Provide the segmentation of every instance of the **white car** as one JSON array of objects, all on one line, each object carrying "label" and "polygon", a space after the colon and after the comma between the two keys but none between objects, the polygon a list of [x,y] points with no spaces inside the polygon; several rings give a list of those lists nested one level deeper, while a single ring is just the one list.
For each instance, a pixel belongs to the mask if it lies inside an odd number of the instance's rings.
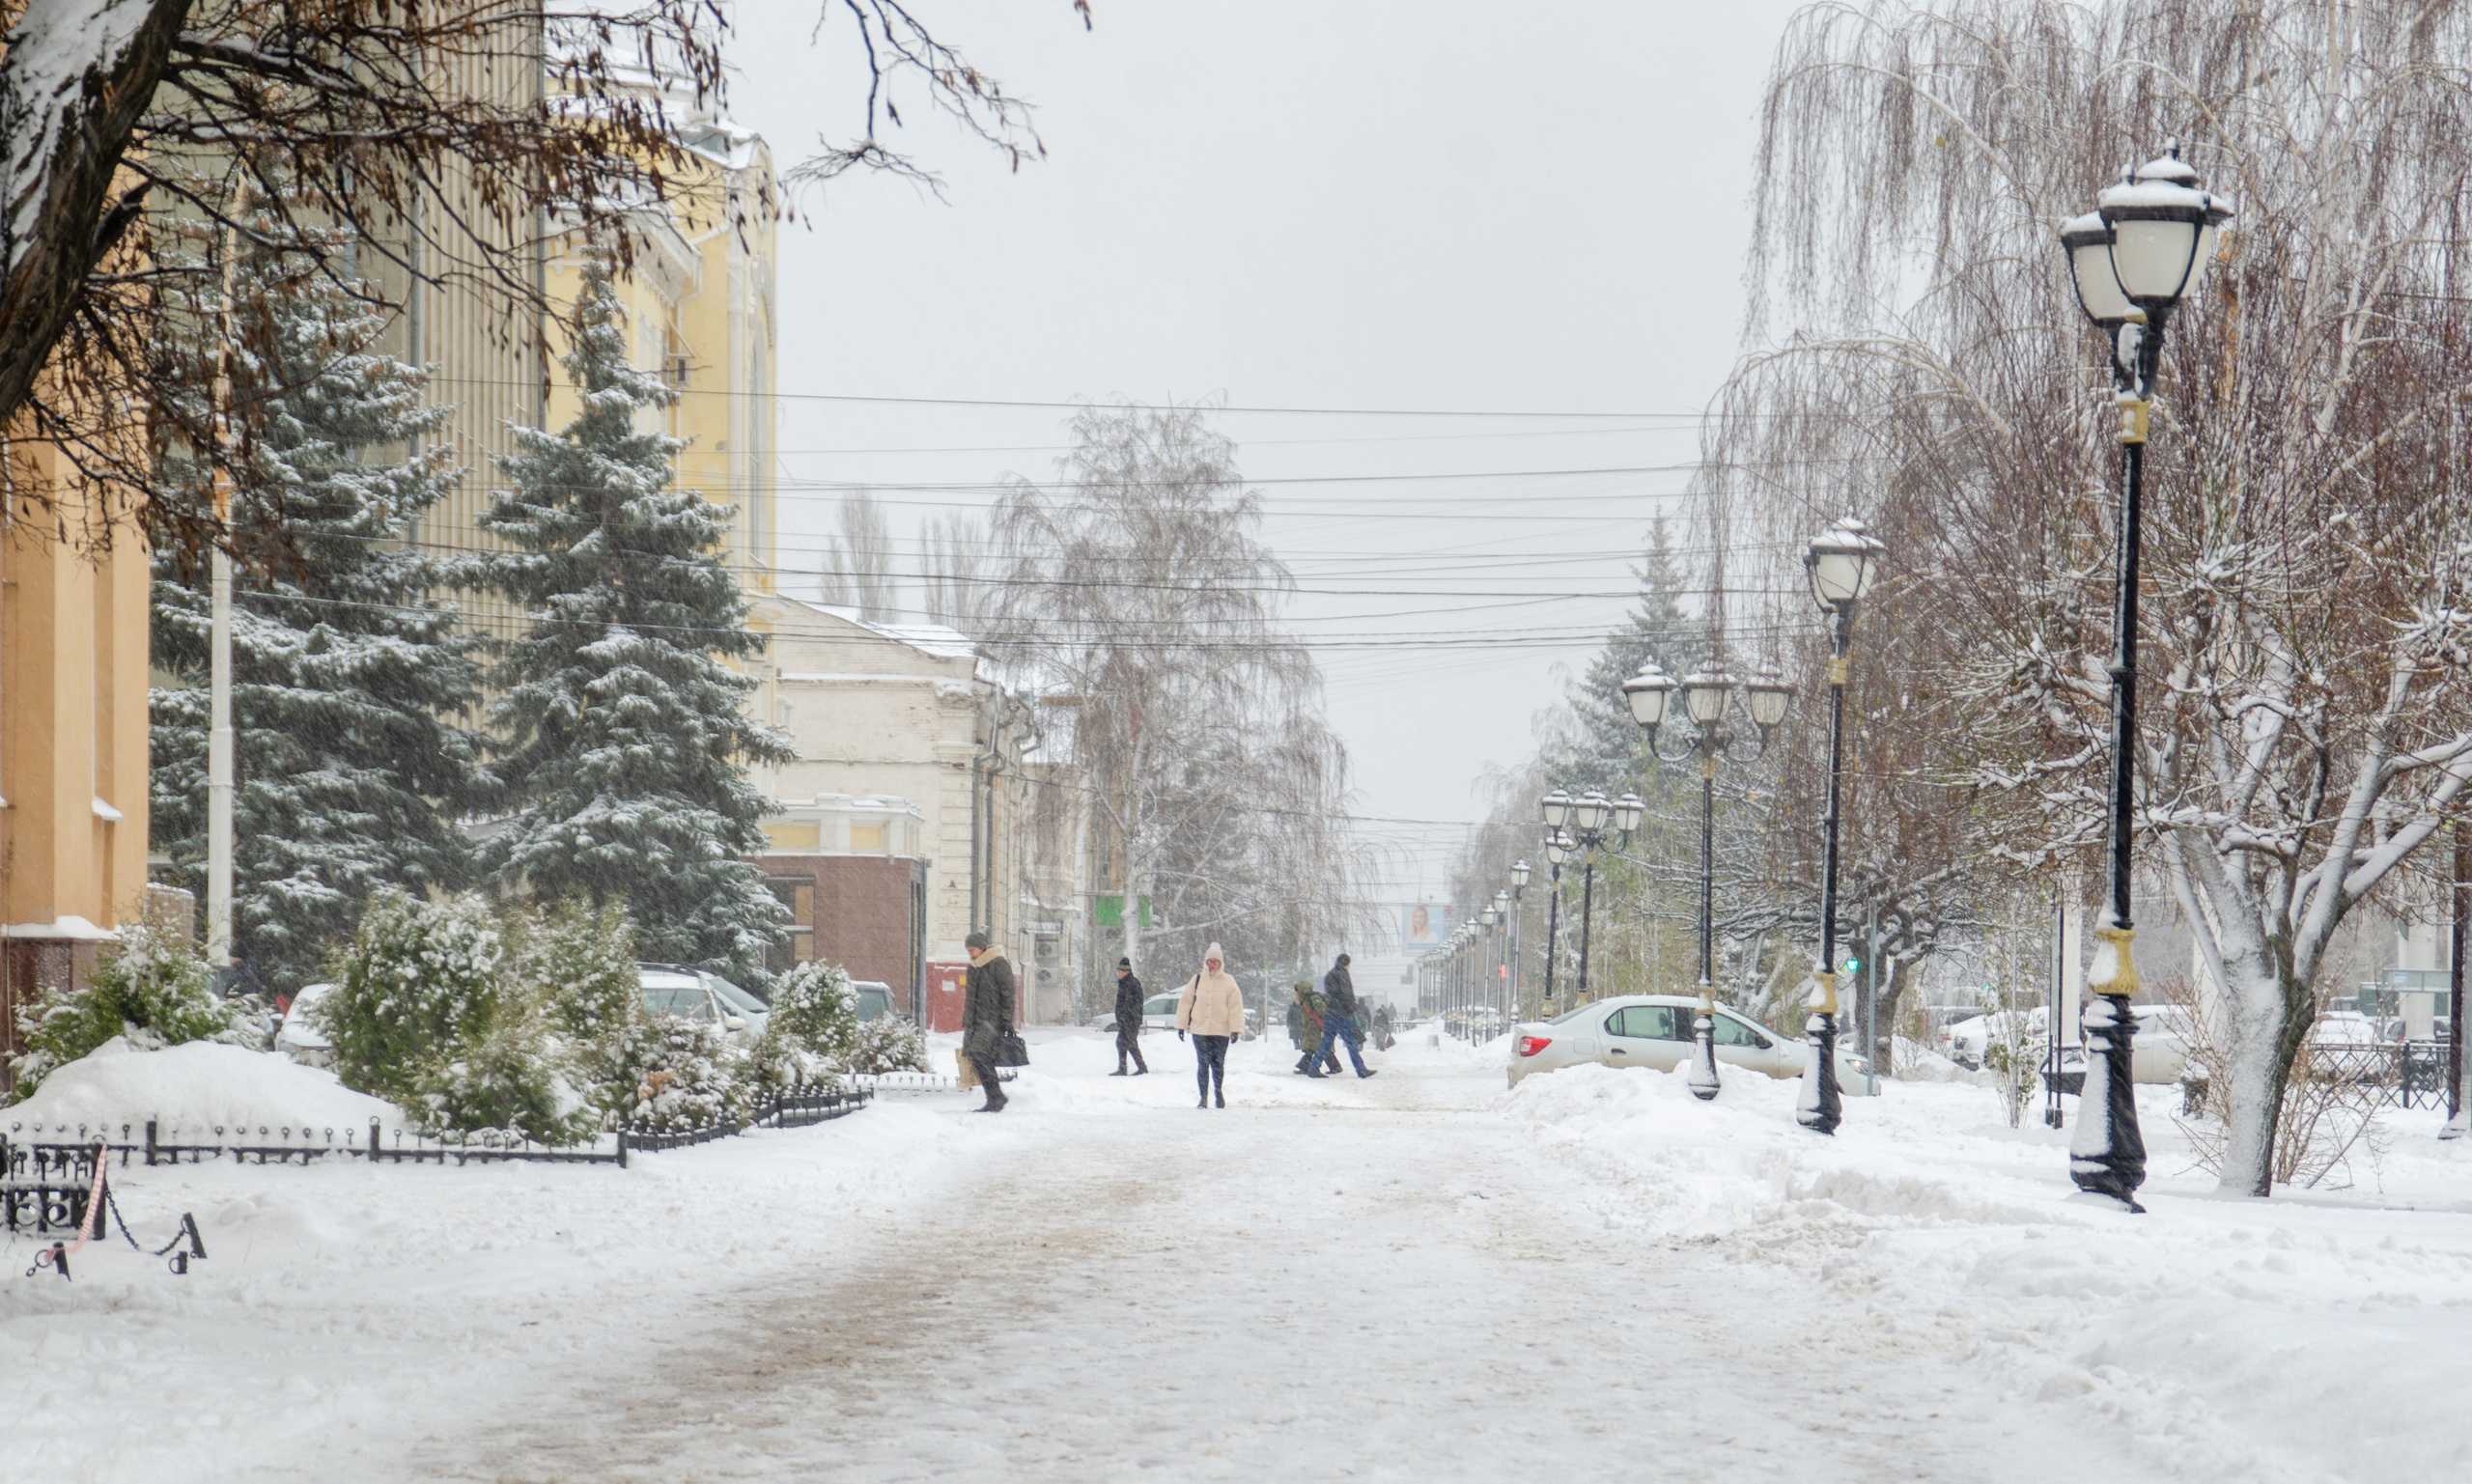
[{"label": "white car", "polygon": [[726,979],[699,969],[668,965],[639,964],[642,1003],[654,1015],[670,1015],[696,1022],[719,1024],[733,1040],[751,1046],[764,1032],[770,1010],[762,1000]]},{"label": "white car", "polygon": [[[2186,1011],[2172,1005],[2139,1004],[2130,1006],[2138,1026],[2132,1045],[2132,1081],[2147,1084],[2177,1084],[2189,1059]],[[1983,1064],[1994,1022],[1990,1016],[1979,1016],[1949,1026],[1941,1032],[1941,1050],[1953,1061],[1970,1070],[1979,1070]],[[2047,1033],[2049,1009],[2039,1006],[2020,1012],[2019,1033],[2039,1058]],[[2082,1060],[2064,1056],[2064,1071],[2082,1069]]]},{"label": "white car", "polygon": [[311,1023],[310,1011],[337,989],[335,985],[322,982],[304,986],[293,998],[275,1035],[275,1049],[295,1062],[309,1067],[331,1068],[335,1062],[335,1055],[330,1040]]},{"label": "white car", "polygon": [[[1670,1071],[1684,1064],[1691,1050],[1698,1000],[1693,996],[1635,995],[1611,998],[1580,1007],[1549,1021],[1523,1022],[1514,1029],[1509,1078],[1512,1086],[1528,1076],[1584,1062]],[[1783,1036],[1722,1005],[1715,1010],[1713,1036],[1718,1062],[1780,1078],[1800,1078],[1809,1064],[1810,1052],[1804,1038]],[[1868,1063],[1853,1049],[1856,1043],[1840,1036],[1837,1055],[1839,1082],[1852,1088],[1868,1073]]]}]

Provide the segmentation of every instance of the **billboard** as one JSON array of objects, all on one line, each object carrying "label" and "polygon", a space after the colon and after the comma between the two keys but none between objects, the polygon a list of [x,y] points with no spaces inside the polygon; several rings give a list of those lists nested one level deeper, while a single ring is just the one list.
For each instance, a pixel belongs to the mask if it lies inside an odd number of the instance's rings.
[{"label": "billboard", "polygon": [[1444,903],[1418,903],[1399,906],[1402,950],[1411,956],[1443,947],[1460,921],[1451,906]]}]

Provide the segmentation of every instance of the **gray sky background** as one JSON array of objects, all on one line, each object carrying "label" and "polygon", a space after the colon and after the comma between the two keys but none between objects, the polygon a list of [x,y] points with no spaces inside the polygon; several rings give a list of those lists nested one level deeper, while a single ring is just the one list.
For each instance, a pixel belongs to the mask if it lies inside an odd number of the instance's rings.
[{"label": "gray sky background", "polygon": [[[1321,650],[1332,718],[1348,743],[1366,835],[1402,853],[1390,895],[1440,890],[1458,822],[1482,817],[1481,773],[1531,749],[1533,724],[1626,607],[1630,562],[1695,455],[1695,420],[1737,351],[1758,93],[1793,0],[1690,5],[1648,0],[1096,0],[1097,28],[1085,34],[1063,0],[917,0],[923,17],[1010,89],[1032,99],[1051,157],[1014,173],[909,92],[897,138],[946,180],[946,200],[889,178],[845,180],[801,200],[811,224],[785,230],[780,250],[783,566],[812,572],[843,485],[874,485],[906,545],[928,515],[987,502],[997,480],[1051,472],[1068,409],[829,400],[867,397],[1048,403],[1222,399],[1232,407],[1623,414],[1536,417],[1318,415],[1230,410],[1220,419],[1266,498],[1264,536],[1298,574],[1291,623]],[[813,39],[818,0],[741,0],[732,110],[790,166],[823,134],[847,141],[862,124],[847,14]]]}]

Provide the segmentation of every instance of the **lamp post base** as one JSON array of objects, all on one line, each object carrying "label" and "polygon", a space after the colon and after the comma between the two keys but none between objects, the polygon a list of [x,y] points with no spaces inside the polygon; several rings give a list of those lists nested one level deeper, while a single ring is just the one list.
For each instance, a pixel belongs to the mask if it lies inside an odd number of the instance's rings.
[{"label": "lamp post base", "polygon": [[2147,1161],[2135,1102],[2131,1070],[2135,1021],[2123,996],[2098,993],[2085,1013],[2086,1067],[2078,1122],[2070,1142],[2070,1175],[2081,1191],[2114,1200],[2131,1212],[2144,1212],[2133,1196],[2145,1179]]},{"label": "lamp post base", "polygon": [[1842,1120],[1842,1099],[1835,1062],[1837,1033],[1836,1016],[1828,1011],[1813,1012],[1806,1026],[1812,1057],[1798,1095],[1796,1119],[1802,1127],[1832,1136]]},{"label": "lamp post base", "polygon": [[1691,1093],[1700,1101],[1712,1101],[1718,1096],[1721,1086],[1714,1051],[1714,1022],[1711,1014],[1703,1008],[1695,1019],[1694,1045],[1687,1080]]}]

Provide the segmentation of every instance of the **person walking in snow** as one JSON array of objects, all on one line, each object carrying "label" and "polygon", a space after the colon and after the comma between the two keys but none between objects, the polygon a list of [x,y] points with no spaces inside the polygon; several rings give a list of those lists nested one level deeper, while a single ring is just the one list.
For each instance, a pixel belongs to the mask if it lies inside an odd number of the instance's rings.
[{"label": "person walking in snow", "polygon": [[971,966],[965,978],[965,1038],[963,1050],[985,1090],[986,1102],[978,1111],[999,1112],[1009,1101],[1002,1090],[995,1062],[1003,1039],[1011,1035],[1016,988],[1010,962],[993,949],[991,937],[981,930],[969,935],[966,940]]},{"label": "person walking in snow", "polygon": [[1127,1076],[1126,1061],[1129,1054],[1136,1071],[1129,1075],[1146,1075],[1147,1069],[1138,1041],[1143,1024],[1144,988],[1134,972],[1129,959],[1120,958],[1117,967],[1118,976],[1115,1008],[1116,1043],[1119,1066],[1112,1076]]},{"label": "person walking in snow", "polygon": [[1180,993],[1175,1023],[1181,1040],[1190,1030],[1196,1051],[1196,1074],[1201,1097],[1197,1106],[1210,1107],[1215,1095],[1217,1107],[1224,1108],[1223,1081],[1228,1044],[1244,1032],[1243,994],[1236,980],[1225,972],[1221,945],[1213,941],[1205,952],[1205,967]]},{"label": "person walking in snow", "polygon": [[[1359,1023],[1361,1009],[1352,982],[1350,955],[1341,951],[1323,982],[1324,1013],[1324,1034],[1312,1060],[1328,1063],[1333,1074],[1340,1070],[1334,1052],[1334,1043],[1344,1041],[1361,1079],[1375,1075],[1365,1066],[1362,1052],[1362,1038]],[[1326,1075],[1317,1064],[1309,1069],[1307,1075],[1318,1079]]]},{"label": "person walking in snow", "polygon": [[1293,1070],[1300,1075],[1308,1074],[1321,1064],[1325,1019],[1325,1006],[1322,997],[1312,990],[1310,980],[1299,980],[1294,985],[1296,1012],[1303,1033],[1295,1042],[1302,1054]]}]

